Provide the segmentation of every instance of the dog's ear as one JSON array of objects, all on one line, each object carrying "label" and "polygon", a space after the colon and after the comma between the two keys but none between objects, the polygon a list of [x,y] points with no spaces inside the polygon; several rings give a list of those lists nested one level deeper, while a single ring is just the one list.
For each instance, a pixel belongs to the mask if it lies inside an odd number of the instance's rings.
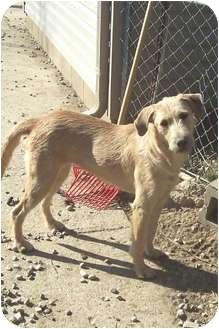
[{"label": "dog's ear", "polygon": [[134,124],[136,128],[139,135],[142,136],[147,132],[147,130],[149,122],[153,122],[154,121],[154,117],[155,107],[154,105],[150,105],[152,106],[145,107],[138,115],[135,121],[134,120]]},{"label": "dog's ear", "polygon": [[189,104],[191,110],[194,115],[198,121],[201,120],[202,117],[204,113],[203,99],[202,95],[198,93],[193,93],[195,94],[182,94],[180,95],[180,99],[188,104]]}]

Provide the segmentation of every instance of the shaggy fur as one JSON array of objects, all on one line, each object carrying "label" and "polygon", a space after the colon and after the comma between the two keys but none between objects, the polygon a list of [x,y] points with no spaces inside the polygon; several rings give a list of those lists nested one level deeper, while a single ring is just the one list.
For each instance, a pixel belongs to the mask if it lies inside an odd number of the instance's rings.
[{"label": "shaggy fur", "polygon": [[200,94],[180,94],[176,96],[165,98],[156,104],[143,109],[133,124],[118,126],[93,117],[68,111],[55,111],[39,118],[27,120],[17,126],[7,139],[2,151],[2,176],[7,166],[12,154],[22,135],[29,135],[26,152],[26,180],[25,191],[20,202],[13,208],[12,217],[15,244],[16,250],[23,251],[32,247],[23,237],[22,226],[24,220],[29,211],[42,201],[42,210],[45,218],[50,228],[64,229],[64,225],[54,219],[50,209],[51,198],[68,175],[72,163],[76,163],[105,181],[117,185],[121,189],[135,194],[135,199],[132,205],[133,210],[132,229],[133,242],[130,250],[133,260],[136,273],[140,277],[152,278],[153,270],[144,264],[144,253],[151,257],[159,257],[162,253],[153,247],[153,242],[160,213],[162,208],[177,180],[178,174],[193,144],[194,116],[200,117],[202,110],[202,99]]}]

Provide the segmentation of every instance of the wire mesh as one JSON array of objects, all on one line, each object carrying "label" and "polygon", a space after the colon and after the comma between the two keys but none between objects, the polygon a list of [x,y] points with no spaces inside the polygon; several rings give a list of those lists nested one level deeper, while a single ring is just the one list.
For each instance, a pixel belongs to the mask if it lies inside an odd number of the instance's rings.
[{"label": "wire mesh", "polygon": [[[138,68],[137,75],[134,85],[127,121],[132,122],[143,107],[151,104],[161,99],[165,96],[171,96],[181,93],[185,93],[200,92],[204,98],[204,108],[205,112],[201,121],[197,126],[195,132],[195,146],[189,162],[186,167],[194,173],[204,176],[206,171],[216,163],[217,155],[217,127],[218,123],[217,114],[218,95],[217,76],[218,59],[217,58],[217,20],[215,14],[208,6],[195,2],[182,2],[169,1],[167,2],[156,2],[150,20],[150,25]],[[126,16],[122,39],[123,57],[123,70],[122,75],[123,79],[121,95],[122,99],[133,59],[141,28],[148,2],[138,1],[129,1],[126,5],[127,7],[125,11]]]},{"label": "wire mesh", "polygon": [[100,210],[105,209],[115,198],[119,192],[119,188],[113,185],[107,184],[95,176],[88,172],[82,169],[78,165],[73,164],[72,168],[73,172],[75,178],[66,193],[66,197],[75,202],[81,203],[95,209]]}]

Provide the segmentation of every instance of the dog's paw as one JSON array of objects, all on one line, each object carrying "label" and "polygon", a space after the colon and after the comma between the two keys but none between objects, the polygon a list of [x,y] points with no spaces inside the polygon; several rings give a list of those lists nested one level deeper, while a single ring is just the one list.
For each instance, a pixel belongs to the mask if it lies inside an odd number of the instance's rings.
[{"label": "dog's paw", "polygon": [[153,279],[156,275],[155,269],[154,271],[153,269],[146,265],[143,266],[145,267],[139,267],[136,265],[134,266],[135,270],[136,276],[141,279],[147,279],[145,280]]},{"label": "dog's paw", "polygon": [[160,250],[153,248],[153,249],[149,251],[151,252],[146,251],[145,254],[145,256],[149,259],[158,259],[162,258],[167,257],[167,254]]},{"label": "dog's paw", "polygon": [[52,223],[48,223],[49,229],[52,231],[57,231],[61,232],[66,230],[66,228],[64,224],[58,221],[54,220]]},{"label": "dog's paw", "polygon": [[22,241],[15,241],[12,247],[12,250],[16,252],[27,253],[33,251],[35,249],[33,245],[29,242],[27,240],[23,239]]}]

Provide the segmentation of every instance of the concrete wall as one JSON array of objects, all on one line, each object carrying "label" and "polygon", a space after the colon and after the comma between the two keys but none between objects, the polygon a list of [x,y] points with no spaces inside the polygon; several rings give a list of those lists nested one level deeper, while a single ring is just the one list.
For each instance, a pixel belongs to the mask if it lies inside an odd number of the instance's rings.
[{"label": "concrete wall", "polygon": [[86,105],[91,106],[96,105],[97,101],[96,96],[97,92],[98,76],[99,73],[97,68],[99,39],[99,33],[98,29],[99,23],[99,2],[95,1],[90,2],[84,1],[27,1],[25,5],[25,11],[27,14],[28,25],[31,32],[38,40],[64,75],[72,84],[75,89]]}]

